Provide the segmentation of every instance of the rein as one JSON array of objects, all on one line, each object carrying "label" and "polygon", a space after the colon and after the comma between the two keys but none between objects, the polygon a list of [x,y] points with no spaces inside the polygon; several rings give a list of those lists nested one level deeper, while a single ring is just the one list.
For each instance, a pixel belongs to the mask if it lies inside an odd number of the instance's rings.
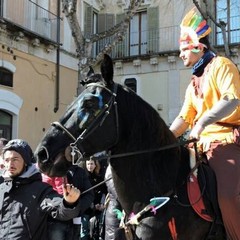
[{"label": "rein", "polygon": [[[125,153],[116,154],[110,155],[112,154],[107,154],[104,156],[97,157],[93,156],[91,156],[92,159],[101,161],[103,159],[111,159],[115,158],[126,157],[130,156],[143,154],[145,153],[156,152],[165,150],[181,146],[197,141],[197,139],[190,139],[188,140],[180,141],[169,145],[163,146],[159,148],[150,149],[137,151]],[[89,157],[87,158],[85,157],[81,159],[81,161],[85,161],[89,159]]]},{"label": "rein", "polygon": [[81,195],[86,193],[92,190],[105,183],[112,179],[112,177],[110,177],[108,178],[93,186],[87,189],[81,193]]},{"label": "rein", "polygon": [[[128,156],[138,155],[141,154],[145,153],[154,152],[160,151],[177,147],[185,145],[193,142],[196,143],[197,139],[190,139],[188,140],[182,141],[172,144],[161,147],[156,149],[152,149],[139,151],[131,152],[122,154],[108,155],[98,157],[92,156],[91,155],[91,159],[95,160],[100,161],[104,159],[117,158]],[[108,178],[94,186],[88,189],[81,194],[83,194],[89,191],[94,189],[99,186],[112,179],[112,177],[110,177]],[[169,191],[162,196],[167,197],[168,197],[172,195],[174,192],[175,191],[171,190]],[[200,163],[200,161],[197,161],[196,165],[194,167],[191,171],[189,175],[195,171],[198,167]],[[89,158],[84,158],[80,160],[83,161],[89,160]],[[178,195],[174,195],[174,198],[178,197],[176,196]]]}]

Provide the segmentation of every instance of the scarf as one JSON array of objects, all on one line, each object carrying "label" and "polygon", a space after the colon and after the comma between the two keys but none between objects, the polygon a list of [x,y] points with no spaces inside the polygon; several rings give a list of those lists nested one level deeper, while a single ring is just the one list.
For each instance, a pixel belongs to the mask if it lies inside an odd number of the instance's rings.
[{"label": "scarf", "polygon": [[202,91],[204,80],[204,71],[208,72],[207,71],[207,70],[210,66],[210,64],[209,64],[216,55],[212,52],[211,51],[207,51],[199,61],[194,65],[193,70],[193,74],[191,79],[192,81],[193,86],[195,90],[195,95],[201,98],[203,97],[203,91]]},{"label": "scarf", "polygon": [[203,74],[204,70],[204,69],[207,65],[216,55],[211,51],[207,51],[199,60],[193,67],[193,72],[192,74],[198,77],[199,77]]}]

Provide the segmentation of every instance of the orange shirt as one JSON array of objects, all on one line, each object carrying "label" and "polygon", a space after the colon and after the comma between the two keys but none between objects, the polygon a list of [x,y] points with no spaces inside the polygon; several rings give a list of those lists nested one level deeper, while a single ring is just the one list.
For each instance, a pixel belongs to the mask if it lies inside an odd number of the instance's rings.
[{"label": "orange shirt", "polygon": [[[204,79],[202,88],[203,96],[202,98],[196,96],[194,87],[191,81],[186,91],[185,100],[182,108],[178,117],[183,118],[191,127],[203,116],[205,112],[210,110],[218,101],[226,96],[230,99],[236,98],[240,100],[240,77],[238,68],[227,58],[218,56],[219,57],[214,58],[209,67],[206,67],[207,71],[205,71],[203,77]],[[200,143],[204,145],[204,151],[208,147],[209,143],[217,140],[231,142],[233,141],[232,127],[226,127],[220,126],[216,124],[212,124],[207,126],[204,130],[201,135]],[[228,123],[234,125],[240,125],[240,105],[231,114],[227,116],[220,120],[220,122]]]}]

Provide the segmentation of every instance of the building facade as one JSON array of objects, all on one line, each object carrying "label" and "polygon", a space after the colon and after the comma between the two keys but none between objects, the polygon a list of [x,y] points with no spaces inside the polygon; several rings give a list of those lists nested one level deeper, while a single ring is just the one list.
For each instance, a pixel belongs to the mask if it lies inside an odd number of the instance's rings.
[{"label": "building facade", "polygon": [[[112,56],[115,60],[115,80],[123,84],[131,86],[142,97],[154,107],[168,124],[172,122],[178,113],[183,103],[186,87],[190,81],[191,69],[185,68],[179,56],[179,49],[178,42],[180,30],[179,26],[182,19],[188,11],[194,7],[193,1],[187,0],[178,1],[160,0],[145,0],[131,20],[124,41],[117,46],[112,52]],[[222,32],[219,26],[220,21],[226,23],[226,35],[228,42],[227,46],[229,49],[231,58],[240,70],[240,60],[239,56],[240,46],[240,10],[240,0],[216,0],[208,2],[207,6],[201,1],[198,2],[205,13],[207,8],[213,18],[216,19],[218,26],[209,18],[208,23],[212,28],[212,32],[210,35],[210,40],[214,49],[218,54],[225,55],[225,51]],[[119,1],[112,5],[112,11],[116,13],[114,19],[117,24],[122,17],[121,12],[126,11],[126,1]],[[99,22],[101,29],[105,22]],[[109,18],[109,11],[105,18]],[[108,6],[112,4],[109,1]],[[100,21],[104,18],[101,16]]]},{"label": "building facade", "polygon": [[71,36],[70,30],[61,11],[61,1],[53,1],[43,0],[39,1],[19,0],[18,1],[10,0],[6,1],[0,0],[0,52],[1,56],[0,63],[0,137],[10,138],[22,138],[28,141],[33,148],[35,148],[45,132],[50,126],[51,122],[58,120],[68,106],[76,96],[76,91],[78,79],[77,68],[78,61],[75,55],[75,49]]},{"label": "building facade", "polygon": [[[0,7],[1,19],[0,26],[0,50],[1,54],[0,65],[0,136],[11,138],[20,137],[27,140],[35,147],[51,123],[59,118],[65,110],[67,106],[76,96],[78,84],[78,61],[74,43],[68,23],[61,10],[62,6],[60,0],[10,0],[6,1],[0,0]],[[178,41],[180,29],[179,25],[184,15],[194,6],[191,0],[143,0],[138,10],[131,19],[123,41],[117,44],[111,53],[114,63],[114,81],[129,86],[156,109],[168,125],[172,122],[182,105],[186,87],[190,80],[191,70],[184,67],[182,61],[179,57]],[[127,8],[129,1],[125,0],[78,0],[77,13],[80,26],[86,36],[103,32],[111,28],[122,21],[126,15]],[[227,23],[227,36],[230,55],[235,64],[240,68],[239,47],[240,49],[240,10],[240,0],[212,0],[207,7],[209,11],[216,20]],[[220,54],[224,54],[223,36],[219,28],[210,20],[209,23],[212,27],[211,41],[214,47]],[[93,44],[92,55],[93,59],[101,51],[102,47],[112,42],[112,35]],[[205,10],[206,6],[201,3],[201,7]]]}]

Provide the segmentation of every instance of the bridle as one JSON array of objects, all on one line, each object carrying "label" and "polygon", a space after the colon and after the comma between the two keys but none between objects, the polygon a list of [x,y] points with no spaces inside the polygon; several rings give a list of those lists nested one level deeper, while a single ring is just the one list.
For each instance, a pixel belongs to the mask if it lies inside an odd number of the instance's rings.
[{"label": "bridle", "polygon": [[[119,126],[118,111],[116,99],[118,85],[114,83],[113,87],[113,91],[112,91],[103,84],[97,83],[90,83],[86,85],[86,90],[90,87],[99,87],[105,89],[111,96],[108,102],[104,104],[103,108],[99,111],[97,115],[94,119],[89,125],[89,126],[84,129],[80,135],[76,138],[73,135],[65,126],[60,123],[61,122],[56,121],[51,124],[53,127],[57,127],[67,134],[67,136],[71,138],[74,141],[70,144],[71,152],[72,164],[74,165],[78,165],[83,158],[85,152],[81,144],[87,137],[99,127],[101,127],[104,122],[109,115],[113,108],[114,108],[115,117],[116,121],[116,132],[117,132],[115,140],[113,145],[114,145],[118,142],[119,134]],[[77,153],[77,160],[75,160],[75,157]]]}]

